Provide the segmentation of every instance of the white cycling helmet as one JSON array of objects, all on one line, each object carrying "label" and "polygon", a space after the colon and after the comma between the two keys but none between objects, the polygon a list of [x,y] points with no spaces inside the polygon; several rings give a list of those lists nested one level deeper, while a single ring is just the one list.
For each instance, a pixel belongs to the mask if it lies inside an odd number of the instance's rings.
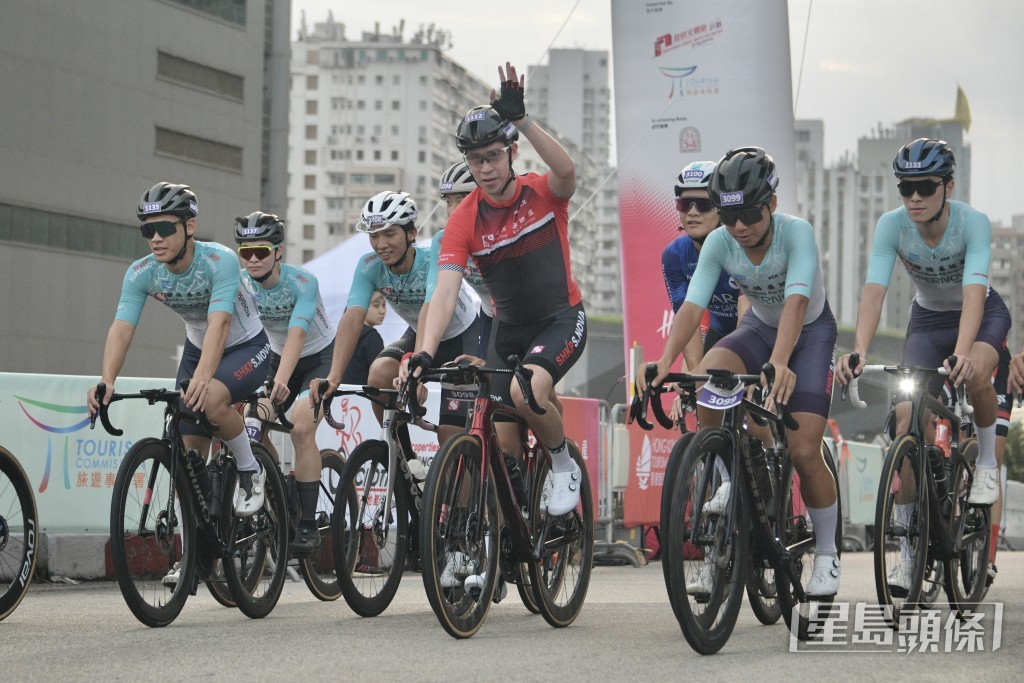
[{"label": "white cycling helmet", "polygon": [[707,189],[709,185],[710,179],[718,163],[714,161],[697,161],[690,164],[683,168],[677,177],[674,189],[675,196],[679,197],[684,190],[695,189]]},{"label": "white cycling helmet", "polygon": [[450,194],[467,194],[472,192],[478,186],[469,169],[468,164],[464,161],[459,161],[448,168],[442,175],[439,182],[439,194],[443,197]]},{"label": "white cycling helmet", "polygon": [[360,219],[356,226],[358,231],[372,234],[388,228],[394,225],[406,227],[415,227],[414,222],[417,217],[416,205],[408,193],[402,192],[384,191],[374,196],[368,200],[362,209]]}]

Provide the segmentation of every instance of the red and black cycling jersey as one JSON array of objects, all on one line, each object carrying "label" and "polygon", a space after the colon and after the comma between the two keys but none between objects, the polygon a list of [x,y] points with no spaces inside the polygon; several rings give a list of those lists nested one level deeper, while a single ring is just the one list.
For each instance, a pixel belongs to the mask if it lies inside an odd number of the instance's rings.
[{"label": "red and black cycling jersey", "polygon": [[548,186],[548,174],[530,173],[516,178],[517,188],[512,200],[502,204],[493,204],[478,187],[459,206],[448,220],[439,257],[439,269],[464,273],[471,255],[492,295],[497,318],[505,323],[518,324],[551,318],[581,302],[582,297],[571,270],[568,237],[568,198],[557,197]]}]

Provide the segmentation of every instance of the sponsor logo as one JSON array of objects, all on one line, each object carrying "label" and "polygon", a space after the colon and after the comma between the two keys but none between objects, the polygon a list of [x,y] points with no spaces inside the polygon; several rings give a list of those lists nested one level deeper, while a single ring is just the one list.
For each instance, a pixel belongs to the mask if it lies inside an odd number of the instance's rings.
[{"label": "sponsor logo", "polygon": [[149,203],[145,203],[143,206],[143,213],[147,214],[154,213],[159,213],[162,209],[162,205],[158,202],[153,202]]},{"label": "sponsor logo", "polygon": [[683,67],[658,67],[663,75],[671,79],[672,83],[669,94],[669,100],[673,97],[676,91],[682,96],[685,92],[684,81],[697,70],[697,65]]},{"label": "sponsor logo", "polygon": [[691,126],[686,126],[680,133],[680,152],[701,152],[701,135],[699,129]]},{"label": "sponsor logo", "polygon": [[645,435],[643,442],[641,453],[636,462],[635,468],[635,472],[640,490],[647,490],[650,486],[652,455],[651,443],[649,437]]},{"label": "sponsor logo", "polygon": [[518,131],[514,124],[509,123],[503,130],[503,135],[507,138],[511,136]]},{"label": "sponsor logo", "polygon": [[744,192],[742,191],[723,193],[720,196],[722,207],[742,205],[744,202]]},{"label": "sponsor logo", "polygon": [[723,32],[723,22],[719,19],[715,19],[709,22],[700,23],[674,33],[668,33],[658,36],[654,42],[654,56],[659,57],[668,52],[689,46],[696,47],[707,45],[714,40],[716,36]]},{"label": "sponsor logo", "polygon": [[26,558],[19,575],[19,580],[22,586],[26,586],[35,555],[35,542],[36,538],[35,519],[26,520],[28,524],[26,530]]},{"label": "sponsor logo", "polygon": [[545,347],[546,346],[540,345],[538,345],[533,347],[530,351],[531,354],[537,354],[542,353]]},{"label": "sponsor logo", "polygon": [[266,359],[270,353],[270,349],[269,345],[264,345],[255,357],[250,359],[242,366],[232,373],[237,380],[241,380],[250,374],[254,370],[258,368]]},{"label": "sponsor logo", "polygon": [[466,117],[465,121],[468,123],[485,119],[486,113],[482,111],[478,111],[470,114]]}]

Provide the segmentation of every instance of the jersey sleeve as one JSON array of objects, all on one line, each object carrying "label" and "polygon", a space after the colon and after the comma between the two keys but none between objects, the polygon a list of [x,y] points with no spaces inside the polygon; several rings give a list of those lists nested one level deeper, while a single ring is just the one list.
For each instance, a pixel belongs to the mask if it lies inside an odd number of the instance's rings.
[{"label": "jersey sleeve", "polygon": [[715,230],[710,233],[701,250],[701,254],[685,295],[685,301],[697,305],[702,309],[706,309],[712,297],[722,271],[726,253],[726,246],[724,239],[727,234],[724,230]]},{"label": "jersey sleeve", "polygon": [[445,231],[442,229],[435,234],[432,240],[429,255],[429,259],[425,298],[425,302],[429,302],[436,288],[439,265],[438,266],[442,244],[442,238]]},{"label": "jersey sleeve", "polygon": [[[234,316],[236,299],[241,281],[241,270],[236,256],[232,253],[230,260],[221,259],[210,259],[212,278],[210,303],[208,307],[208,315],[217,312],[225,312]],[[211,258],[208,253],[207,258]]]},{"label": "jersey sleeve", "polygon": [[374,281],[369,272],[377,266],[371,259],[376,254],[368,253],[360,260],[360,264],[353,274],[353,278],[347,302],[346,308],[355,306],[368,310],[375,286]]},{"label": "jersey sleeve", "polygon": [[289,328],[299,328],[307,332],[315,317],[317,309],[319,292],[317,279],[310,273],[299,272],[294,274],[292,284],[295,290],[296,300],[289,323]]},{"label": "jersey sleeve", "polygon": [[787,260],[785,298],[794,295],[801,295],[810,299],[816,271],[819,266],[818,251],[813,229],[809,223],[801,219],[793,221],[787,228],[784,238]]},{"label": "jersey sleeve", "polygon": [[866,284],[877,284],[888,288],[890,283],[893,270],[898,253],[899,228],[897,219],[895,214],[891,212],[882,215],[877,222],[872,242],[872,248],[867,271]]},{"label": "jersey sleeve", "polygon": [[674,312],[678,312],[687,295],[689,283],[686,278],[679,247],[679,238],[670,243],[664,250],[662,254],[662,270],[667,292]]},{"label": "jersey sleeve", "polygon": [[455,211],[449,218],[444,230],[445,238],[438,244],[439,252],[437,262],[437,270],[452,270],[464,275],[471,250],[473,229],[473,225],[475,218],[475,204],[477,189],[467,198],[463,200]]},{"label": "jersey sleeve", "polygon": [[115,316],[115,320],[125,321],[135,327],[138,323],[147,297],[147,287],[145,283],[150,280],[150,272],[138,273],[142,266],[141,262],[137,262],[126,271],[123,281],[122,289]]},{"label": "jersey sleeve", "polygon": [[965,218],[964,234],[965,256],[963,286],[976,284],[988,286],[989,282],[989,271],[991,259],[991,223],[986,215],[978,211],[971,211]]}]

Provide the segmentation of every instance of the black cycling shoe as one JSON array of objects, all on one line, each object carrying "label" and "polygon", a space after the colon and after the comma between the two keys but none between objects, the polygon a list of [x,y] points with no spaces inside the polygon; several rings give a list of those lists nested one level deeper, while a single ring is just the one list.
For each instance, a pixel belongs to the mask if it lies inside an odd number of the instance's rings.
[{"label": "black cycling shoe", "polygon": [[295,536],[289,544],[289,552],[294,557],[309,557],[315,550],[320,537],[317,528],[300,524]]}]

